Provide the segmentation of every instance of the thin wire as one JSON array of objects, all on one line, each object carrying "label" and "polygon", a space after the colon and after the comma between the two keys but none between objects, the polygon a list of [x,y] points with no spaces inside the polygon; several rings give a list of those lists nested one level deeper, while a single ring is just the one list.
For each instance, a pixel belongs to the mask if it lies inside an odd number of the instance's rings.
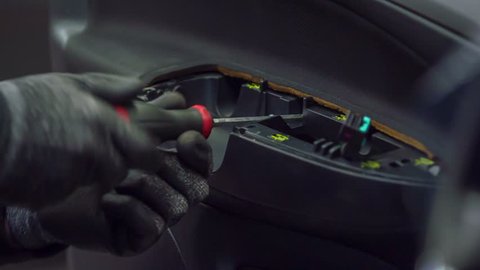
[{"label": "thin wire", "polygon": [[184,265],[184,269],[186,269],[187,270],[187,266],[186,261],[182,253],[179,245],[174,235],[170,229],[171,228],[167,228],[167,231],[172,239],[176,248],[177,252],[179,255],[183,265]]}]

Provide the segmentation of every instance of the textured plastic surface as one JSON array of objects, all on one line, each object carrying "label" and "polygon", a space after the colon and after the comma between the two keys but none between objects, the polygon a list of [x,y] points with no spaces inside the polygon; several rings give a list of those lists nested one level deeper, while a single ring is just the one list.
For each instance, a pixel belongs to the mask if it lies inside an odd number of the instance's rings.
[{"label": "textured plastic surface", "polygon": [[[339,164],[322,157],[315,160],[311,156],[303,155],[288,147],[280,147],[273,145],[278,143],[265,144],[256,136],[235,134],[230,137],[226,155],[221,168],[211,179],[212,187],[240,199],[253,202],[259,205],[277,209],[289,213],[294,217],[303,216],[305,220],[312,219],[324,222],[326,227],[335,226],[337,230],[343,230],[347,232],[372,232],[406,230],[418,230],[409,221],[421,217],[411,216],[404,205],[411,203],[426,212],[426,206],[423,198],[427,198],[431,190],[421,183],[379,173],[368,174],[360,169],[356,170],[344,168]],[[419,192],[419,201],[407,202],[402,197],[410,192]],[[298,218],[297,222],[301,224],[303,220]],[[317,231],[321,232],[323,228],[319,227]],[[245,209],[245,216],[249,210]],[[259,131],[255,128],[252,132]],[[294,148],[300,148],[297,144]],[[276,168],[268,170],[264,168]],[[294,145],[295,141],[289,144]]]},{"label": "textured plastic surface", "polygon": [[331,241],[313,237],[308,235],[283,229],[230,215],[205,206],[199,206],[175,227],[174,232],[178,240],[189,270],[209,270],[213,269],[224,270],[235,270],[247,267],[262,269],[288,270],[292,269],[322,269],[327,270],[350,269],[387,270],[397,269],[392,265],[367,253]]},{"label": "textured plastic surface", "polygon": [[[281,116],[257,123],[234,124],[215,128],[210,139],[214,150],[215,174],[209,179],[213,190],[207,204],[244,216],[280,225],[292,229],[304,231],[351,245],[400,264],[413,260],[416,250],[415,239],[421,229],[428,211],[428,202],[435,186],[434,176],[425,168],[416,166],[414,160],[421,157],[421,153],[387,136],[375,131],[368,136],[369,152],[361,159],[366,162],[349,160],[342,156],[343,146],[338,140],[347,116],[300,98],[275,92],[262,85],[247,83],[228,84],[210,83],[213,81],[226,82],[232,79],[214,74],[200,74],[185,78],[179,77],[155,85],[159,92],[175,89],[190,95],[195,92],[195,102],[206,101],[210,110],[215,110],[221,92],[228,96],[239,96],[231,105],[235,116],[264,115],[274,111],[286,113],[305,113],[305,120],[282,120]],[[396,247],[384,248],[392,243],[396,238]],[[379,165],[368,167],[363,165],[369,162]],[[397,254],[392,250],[403,250]]]}]

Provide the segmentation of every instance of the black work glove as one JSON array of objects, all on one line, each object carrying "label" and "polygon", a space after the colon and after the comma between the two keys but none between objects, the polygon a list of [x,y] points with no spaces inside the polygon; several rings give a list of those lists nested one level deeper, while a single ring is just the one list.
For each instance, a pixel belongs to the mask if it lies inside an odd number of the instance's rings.
[{"label": "black work glove", "polygon": [[151,140],[145,133],[135,126],[124,122],[117,115],[112,105],[129,101],[142,89],[139,80],[110,75],[92,73],[83,75],[61,74],[48,74],[24,77],[19,79],[0,82],[0,202],[6,205],[19,205],[37,209],[66,197],[78,187],[96,182],[101,190],[107,191],[124,179],[129,168],[151,169],[155,153]]},{"label": "black work glove", "polygon": [[[175,224],[186,212],[189,207],[196,204],[208,195],[208,187],[206,179],[211,171],[211,148],[200,133],[193,131],[188,131],[180,136],[177,141],[177,154],[162,151],[163,159],[158,165],[157,176],[136,171],[131,171],[126,179],[113,191],[103,195],[95,186],[83,187],[74,192],[65,202],[46,208],[31,216],[28,227],[33,229],[22,230],[18,225],[11,224],[11,230],[17,242],[27,249],[36,249],[43,248],[52,243],[62,243],[80,248],[107,251],[114,254],[125,256],[137,254],[145,250],[155,243],[166,228]],[[7,219],[15,221],[15,214],[8,215],[9,212],[19,211],[19,209],[7,209]],[[24,223],[25,217],[19,219]],[[30,233],[21,233],[26,231]]]}]

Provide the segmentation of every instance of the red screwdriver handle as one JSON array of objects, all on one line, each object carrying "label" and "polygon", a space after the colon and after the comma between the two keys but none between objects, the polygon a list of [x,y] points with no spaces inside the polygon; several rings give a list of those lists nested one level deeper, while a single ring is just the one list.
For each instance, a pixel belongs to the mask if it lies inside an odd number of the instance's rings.
[{"label": "red screwdriver handle", "polygon": [[122,106],[115,106],[115,109],[119,117],[127,122],[130,122],[130,117],[128,109]]},{"label": "red screwdriver handle", "polygon": [[193,109],[198,111],[201,116],[203,122],[202,125],[202,133],[205,138],[209,137],[213,128],[213,118],[211,114],[205,106],[201,105],[194,105],[189,109]]},{"label": "red screwdriver handle", "polygon": [[122,106],[116,106],[115,109],[120,118],[128,122],[132,122],[140,126],[154,134],[158,134],[163,139],[175,139],[184,132],[190,130],[196,130],[202,133],[205,138],[208,138],[213,127],[213,120],[212,116],[206,107],[202,105],[195,105],[187,109],[179,110],[165,110],[154,105],[141,102],[134,102],[132,107],[127,108]]}]

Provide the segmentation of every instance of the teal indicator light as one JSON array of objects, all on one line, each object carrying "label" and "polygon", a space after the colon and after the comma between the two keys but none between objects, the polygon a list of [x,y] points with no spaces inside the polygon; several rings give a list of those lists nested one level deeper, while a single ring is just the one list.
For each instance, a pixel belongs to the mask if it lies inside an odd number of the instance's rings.
[{"label": "teal indicator light", "polygon": [[371,123],[371,118],[367,116],[364,116],[362,120],[362,124],[359,128],[359,131],[364,134],[367,133],[370,127]]}]

